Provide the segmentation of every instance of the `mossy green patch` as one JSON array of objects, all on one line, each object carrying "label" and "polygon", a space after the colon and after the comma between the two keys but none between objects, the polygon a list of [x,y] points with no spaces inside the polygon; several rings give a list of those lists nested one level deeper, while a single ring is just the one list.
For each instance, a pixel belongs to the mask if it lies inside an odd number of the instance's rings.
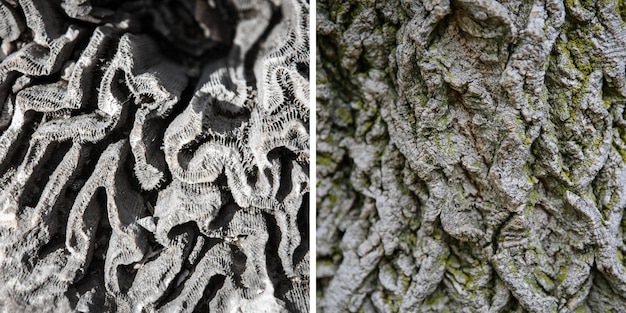
[{"label": "mossy green patch", "polygon": [[557,284],[561,284],[567,279],[568,275],[568,274],[565,268],[561,268],[559,272],[559,273],[556,278]]},{"label": "mossy green patch", "polygon": [[317,158],[317,164],[320,165],[325,166],[329,166],[333,164],[334,162],[332,159],[332,158],[322,155],[318,155]]}]

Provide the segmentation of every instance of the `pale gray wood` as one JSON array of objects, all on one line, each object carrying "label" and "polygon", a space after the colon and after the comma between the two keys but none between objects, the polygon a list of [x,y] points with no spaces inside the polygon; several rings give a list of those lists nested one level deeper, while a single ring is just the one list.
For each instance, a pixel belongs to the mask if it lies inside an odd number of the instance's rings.
[{"label": "pale gray wood", "polygon": [[317,98],[318,173],[317,192],[317,312],[626,312],[623,211],[626,205],[626,144],[624,114],[626,88],[624,73],[626,50],[625,5],[616,1],[497,1],[439,0],[406,1],[317,1],[318,5]]}]

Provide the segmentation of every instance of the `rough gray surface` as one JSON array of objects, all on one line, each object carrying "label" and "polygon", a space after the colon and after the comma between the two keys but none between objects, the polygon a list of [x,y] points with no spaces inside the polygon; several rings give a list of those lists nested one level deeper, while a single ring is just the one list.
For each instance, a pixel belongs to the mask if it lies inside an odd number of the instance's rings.
[{"label": "rough gray surface", "polygon": [[309,269],[308,226],[309,154],[308,3],[298,0],[269,1],[253,0],[214,1],[0,0],[0,111],[0,312],[308,312]]},{"label": "rough gray surface", "polygon": [[624,79],[626,55],[626,6],[620,1],[537,0],[533,1],[453,0],[399,1],[318,1],[317,101],[318,171],[317,282],[318,312],[626,312],[625,230],[626,184],[626,84]]}]

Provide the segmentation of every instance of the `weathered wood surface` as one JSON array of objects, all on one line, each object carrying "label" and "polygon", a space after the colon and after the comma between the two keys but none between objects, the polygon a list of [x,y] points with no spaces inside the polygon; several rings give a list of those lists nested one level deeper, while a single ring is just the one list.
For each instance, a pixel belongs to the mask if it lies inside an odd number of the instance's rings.
[{"label": "weathered wood surface", "polygon": [[626,52],[626,6],[620,1],[567,1],[555,0],[523,1],[466,0],[380,1],[319,1],[317,18],[317,134],[318,138],[317,255],[318,312],[626,312],[625,240],[626,172],[625,72]]}]

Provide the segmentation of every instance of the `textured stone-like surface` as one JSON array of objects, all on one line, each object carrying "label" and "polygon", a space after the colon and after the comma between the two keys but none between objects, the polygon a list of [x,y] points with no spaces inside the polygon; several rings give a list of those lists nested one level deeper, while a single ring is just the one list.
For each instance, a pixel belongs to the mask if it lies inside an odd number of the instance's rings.
[{"label": "textured stone-like surface", "polygon": [[282,312],[308,312],[309,267],[308,246],[309,135],[308,76],[308,3],[299,0],[271,1],[192,1],[0,0],[0,109],[0,312]]},{"label": "textured stone-like surface", "polygon": [[626,6],[620,1],[495,1],[491,0],[381,1],[318,1],[317,100],[318,164],[317,295],[320,312],[622,312],[626,311],[625,241],[626,173],[625,72],[626,50]]}]

